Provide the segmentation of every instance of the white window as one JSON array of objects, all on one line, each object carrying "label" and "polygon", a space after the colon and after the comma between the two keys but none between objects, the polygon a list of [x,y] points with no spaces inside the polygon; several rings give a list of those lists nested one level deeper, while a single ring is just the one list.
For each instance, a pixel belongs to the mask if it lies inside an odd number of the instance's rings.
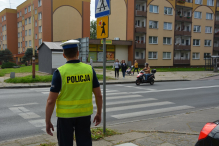
[{"label": "white window", "polygon": [[205,46],[209,46],[210,48],[211,44],[211,40],[205,40]]},{"label": "white window", "polygon": [[37,27],[37,21],[35,21],[35,27]]},{"label": "white window", "polygon": [[158,44],[158,37],[153,36],[149,36],[149,44]]},{"label": "white window", "polygon": [[4,22],[6,19],[6,14],[4,17]]},{"label": "white window", "polygon": [[206,26],[205,29],[205,33],[212,33],[212,27]]},{"label": "white window", "polygon": [[31,17],[29,17],[28,20],[29,20],[29,24],[31,24]]},{"label": "white window", "polygon": [[18,39],[20,37],[20,33],[18,33]]},{"label": "white window", "polygon": [[42,4],[42,0],[38,0],[38,6],[39,8]]},{"label": "white window", "polygon": [[209,20],[213,20],[213,14],[211,13],[206,13],[206,19]]},{"label": "white window", "polygon": [[193,53],[193,59],[200,59],[200,53]]},{"label": "white window", "polygon": [[38,13],[38,20],[41,20],[42,18],[42,13]]},{"label": "white window", "polygon": [[27,30],[25,30],[25,36],[27,36]]},{"label": "white window", "polygon": [[7,40],[7,35],[5,35],[5,40]]},{"label": "white window", "polygon": [[202,0],[195,0],[195,4],[203,5],[202,4]]},{"label": "white window", "polygon": [[172,30],[172,23],[164,22],[164,29],[167,30]]},{"label": "white window", "polygon": [[202,17],[202,13],[200,12],[195,11],[194,16],[194,18],[201,19]]},{"label": "white window", "polygon": [[27,41],[25,41],[25,47],[27,47]]},{"label": "white window", "polygon": [[31,6],[28,6],[28,12],[32,11],[31,10]]},{"label": "white window", "polygon": [[39,39],[39,47],[42,43],[42,39]]},{"label": "white window", "polygon": [[25,48],[23,48],[23,53],[25,50]]},{"label": "white window", "polygon": [[210,6],[214,6],[214,0],[207,0],[207,5]]},{"label": "white window", "polygon": [[27,25],[27,19],[25,19],[25,25]]},{"label": "white window", "polygon": [[37,9],[35,9],[35,14],[37,14]]},{"label": "white window", "polygon": [[20,16],[22,16],[22,12],[20,10]]},{"label": "white window", "polygon": [[24,38],[23,36],[23,40],[24,42]]},{"label": "white window", "polygon": [[193,39],[193,46],[200,46],[200,40],[198,39]]},{"label": "white window", "polygon": [[171,37],[163,37],[163,44],[167,44],[168,45],[172,44]]},{"label": "white window", "polygon": [[35,36],[35,39],[37,39],[37,33]]},{"label": "white window", "polygon": [[151,59],[157,59],[157,52],[149,52],[148,58]]},{"label": "white window", "polygon": [[17,18],[19,18],[19,13],[17,13]]},{"label": "white window", "polygon": [[42,26],[39,26],[39,33],[43,32],[42,31]]},{"label": "white window", "polygon": [[18,48],[20,48],[20,42],[18,42]]},{"label": "white window", "polygon": [[163,52],[163,59],[171,59],[171,52]]},{"label": "white window", "polygon": [[31,34],[31,29],[29,29],[29,37]]},{"label": "white window", "polygon": [[3,42],[4,40],[4,34],[3,36]]},{"label": "white window", "polygon": [[153,13],[158,13],[158,11],[159,7],[154,5],[150,5],[150,12]]},{"label": "white window", "polygon": [[204,59],[210,59],[211,55],[211,53],[204,53]]},{"label": "white window", "polygon": [[201,26],[195,25],[194,24],[194,28],[193,31],[196,32],[201,32]]},{"label": "white window", "polygon": [[173,13],[172,8],[168,7],[164,7],[164,14],[168,15],[172,15],[172,11]]},{"label": "white window", "polygon": [[29,46],[31,46],[31,40],[29,40]]},{"label": "white window", "polygon": [[25,14],[27,14],[27,8],[25,8]]},{"label": "white window", "polygon": [[19,23],[18,21],[17,26],[19,29]]},{"label": "white window", "polygon": [[149,21],[149,28],[158,28],[158,21]]}]

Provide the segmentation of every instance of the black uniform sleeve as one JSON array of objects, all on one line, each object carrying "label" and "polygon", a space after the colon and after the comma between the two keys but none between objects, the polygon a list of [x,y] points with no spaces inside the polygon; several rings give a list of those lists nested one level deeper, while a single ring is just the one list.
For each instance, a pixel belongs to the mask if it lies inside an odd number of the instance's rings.
[{"label": "black uniform sleeve", "polygon": [[62,83],[61,82],[61,76],[58,70],[56,70],[53,74],[53,75],[50,91],[52,92],[59,93],[61,90]]},{"label": "black uniform sleeve", "polygon": [[96,73],[93,68],[93,88],[101,87],[100,86],[100,85],[96,75]]}]

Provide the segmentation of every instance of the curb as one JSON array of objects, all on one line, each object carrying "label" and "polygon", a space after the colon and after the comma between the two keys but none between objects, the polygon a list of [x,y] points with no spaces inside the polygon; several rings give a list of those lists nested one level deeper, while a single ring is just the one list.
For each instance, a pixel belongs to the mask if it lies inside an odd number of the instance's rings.
[{"label": "curb", "polygon": [[[10,86],[0,87],[0,89],[12,89],[27,88],[40,88],[51,87],[51,85],[34,85],[32,86]],[[135,81],[120,81],[118,82],[107,82],[106,85],[115,84],[128,84],[135,83]],[[170,82],[185,81],[192,81],[190,80],[158,80],[154,82]],[[102,81],[101,83],[100,81],[100,85],[103,85]]]}]

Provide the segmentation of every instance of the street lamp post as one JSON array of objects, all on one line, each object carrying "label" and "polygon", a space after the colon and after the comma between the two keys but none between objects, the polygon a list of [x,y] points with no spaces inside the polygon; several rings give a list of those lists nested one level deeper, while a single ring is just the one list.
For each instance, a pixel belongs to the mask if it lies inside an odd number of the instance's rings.
[{"label": "street lamp post", "polygon": [[33,14],[34,10],[34,7],[33,0],[31,0],[31,7],[33,6],[33,10],[32,7],[31,10],[32,21],[33,19],[32,24],[32,48],[33,52],[32,63],[32,78],[35,78],[35,52],[34,45],[35,47],[34,38],[34,12]]}]

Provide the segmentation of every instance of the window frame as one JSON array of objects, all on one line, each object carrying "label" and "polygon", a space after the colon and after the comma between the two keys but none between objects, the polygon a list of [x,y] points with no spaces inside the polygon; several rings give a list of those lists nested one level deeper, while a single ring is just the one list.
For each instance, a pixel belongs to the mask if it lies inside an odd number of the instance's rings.
[{"label": "window frame", "polygon": [[[193,32],[200,33],[201,33],[201,25],[194,25],[193,28]],[[194,29],[195,27],[200,27],[200,31],[194,31]],[[198,30],[197,28],[195,29]]]},{"label": "window frame", "polygon": [[[163,45],[172,45],[172,38],[170,37],[163,37]],[[167,43],[168,41],[167,42],[168,38],[170,38],[170,44]],[[165,44],[164,42],[164,38],[166,42]]]},{"label": "window frame", "polygon": [[[193,60],[200,60],[200,55],[201,54],[197,52],[193,52],[192,57]],[[197,56],[196,55],[199,54],[199,57],[197,58],[196,59]],[[193,55],[195,54],[195,55],[195,59]]]},{"label": "window frame", "polygon": [[[202,12],[196,11],[194,13],[194,18],[197,19],[202,19]],[[200,18],[196,17],[195,18],[196,14],[196,13],[200,13]]]},{"label": "window frame", "polygon": [[[148,59],[152,60],[155,59],[154,60],[158,59],[158,53],[156,52],[151,52],[152,51],[148,52],[148,58]],[[152,57],[151,59],[149,54],[152,53]],[[155,53],[156,53],[156,58],[154,58],[154,54]]]},{"label": "window frame", "polygon": [[[207,20],[213,20],[213,13],[206,13],[206,21]],[[211,15],[211,19],[208,19],[207,16],[210,15]]]},{"label": "window frame", "polygon": [[[205,26],[205,32],[205,33],[210,34],[212,34],[212,27],[211,26]],[[206,28],[209,27],[211,30],[211,32],[206,32],[207,29]]]},{"label": "window frame", "polygon": [[[172,57],[171,56],[172,53],[171,52],[167,52],[163,52],[163,60],[171,60]],[[168,53],[170,54],[170,58],[167,58],[168,54],[167,56]],[[165,54],[166,55],[164,59],[164,54],[165,53]]]},{"label": "window frame", "polygon": [[[198,46],[200,46],[201,43],[200,39],[195,39],[193,39],[193,46]],[[199,45],[196,45],[196,41],[199,40]],[[194,40],[195,40],[195,45],[194,44]]]},{"label": "window frame", "polygon": [[[172,23],[171,22],[165,22],[164,22],[163,26],[164,26],[165,26],[165,23],[168,25],[166,25],[167,27],[167,29],[166,29],[163,27],[163,29],[166,30],[172,30]],[[168,29],[168,26],[170,23],[171,25],[171,29]]]},{"label": "window frame", "polygon": [[[206,47],[211,47],[212,45],[212,41],[210,40],[205,40],[204,45]],[[210,42],[210,45],[207,45],[206,44],[207,41],[207,44]]]},{"label": "window frame", "polygon": [[[164,7],[164,15],[169,15],[173,15],[173,9],[174,8],[168,7]],[[172,9],[171,14],[168,14],[168,9],[171,9],[171,11]],[[167,12],[167,14],[165,14],[165,13],[165,8]]]},{"label": "window frame", "polygon": [[[149,27],[150,29],[158,29],[159,23],[158,21],[149,20]],[[154,24],[150,25],[151,21],[152,23],[157,22],[157,28],[153,28],[153,26],[153,25]],[[152,26],[151,28],[150,26],[151,26]]]},{"label": "window frame", "polygon": [[[159,13],[159,6],[157,5],[153,5],[149,5],[149,12],[151,13],[155,13],[155,14]],[[157,12],[154,12],[154,7],[156,6],[157,8]],[[153,7],[153,11],[150,10],[150,7],[152,6]]]},{"label": "window frame", "polygon": [[[154,36],[149,36],[149,44],[153,44],[158,44],[158,36]],[[154,38],[156,37],[157,39],[157,43],[153,43],[154,42]],[[152,38],[152,43],[151,43],[150,42],[150,37]]]}]

